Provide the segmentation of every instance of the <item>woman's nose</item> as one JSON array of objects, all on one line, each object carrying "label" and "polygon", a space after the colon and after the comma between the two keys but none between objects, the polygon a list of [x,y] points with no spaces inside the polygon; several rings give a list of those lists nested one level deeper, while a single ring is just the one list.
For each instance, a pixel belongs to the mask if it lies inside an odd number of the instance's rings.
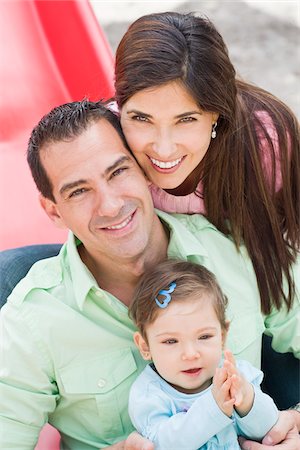
[{"label": "woman's nose", "polygon": [[170,131],[165,130],[158,133],[157,134],[154,139],[152,145],[152,147],[158,159],[159,158],[163,160],[163,161],[167,161],[174,157],[176,152],[176,144],[173,139],[172,134]]}]

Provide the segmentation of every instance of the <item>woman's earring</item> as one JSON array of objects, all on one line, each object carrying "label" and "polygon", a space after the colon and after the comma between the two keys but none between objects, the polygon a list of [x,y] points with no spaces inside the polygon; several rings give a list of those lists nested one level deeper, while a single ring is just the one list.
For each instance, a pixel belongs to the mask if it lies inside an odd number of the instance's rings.
[{"label": "woman's earring", "polygon": [[212,131],[211,135],[212,139],[215,139],[217,135],[216,129],[217,125],[217,122],[216,122],[213,124]]}]

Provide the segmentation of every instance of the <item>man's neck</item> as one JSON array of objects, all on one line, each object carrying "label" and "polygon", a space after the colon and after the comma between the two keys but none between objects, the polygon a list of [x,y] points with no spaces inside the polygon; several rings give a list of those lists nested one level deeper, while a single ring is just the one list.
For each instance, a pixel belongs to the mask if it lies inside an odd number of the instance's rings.
[{"label": "man's neck", "polygon": [[95,278],[99,286],[103,289],[109,292],[121,301],[127,306],[130,304],[134,290],[139,280],[143,273],[156,265],[167,257],[167,251],[169,239],[169,233],[160,222],[155,234],[155,242],[151,242],[147,249],[141,254],[136,256],[135,258],[125,259],[120,258],[119,260],[108,258],[99,257],[87,251],[83,245],[79,250],[81,258]]}]

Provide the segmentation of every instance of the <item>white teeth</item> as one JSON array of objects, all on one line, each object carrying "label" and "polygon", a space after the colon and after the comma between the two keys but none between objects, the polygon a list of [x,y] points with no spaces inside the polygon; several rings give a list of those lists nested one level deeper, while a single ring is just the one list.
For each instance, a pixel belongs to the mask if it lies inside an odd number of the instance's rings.
[{"label": "white teeth", "polygon": [[121,223],[117,225],[108,227],[106,228],[109,229],[116,230],[126,227],[127,225],[130,221],[132,217],[132,215],[129,217]]},{"label": "white teeth", "polygon": [[151,162],[155,165],[162,169],[168,169],[174,167],[180,163],[182,159],[182,158],[177,159],[173,161],[170,161],[166,162],[160,161],[150,157]]}]

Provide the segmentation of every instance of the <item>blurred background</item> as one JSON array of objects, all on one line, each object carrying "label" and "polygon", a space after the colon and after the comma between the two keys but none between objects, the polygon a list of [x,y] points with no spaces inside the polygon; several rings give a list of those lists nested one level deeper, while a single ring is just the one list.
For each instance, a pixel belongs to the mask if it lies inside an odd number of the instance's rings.
[{"label": "blurred background", "polygon": [[111,46],[114,52],[118,43],[132,21],[145,14],[170,10],[181,12],[198,12],[209,17],[216,26],[227,44],[231,58],[240,76],[268,90],[286,102],[300,118],[300,0],[255,0],[237,0],[161,1],[104,1],[90,0],[91,4],[98,20],[105,32]]},{"label": "blurred background", "polygon": [[118,43],[132,21],[145,14],[162,11],[195,12],[209,17],[223,36],[238,74],[242,78],[260,86],[276,95],[291,107],[300,118],[300,0],[236,0],[162,1],[42,0],[0,0],[0,203],[1,207],[0,238],[0,250],[38,243],[64,242],[67,233],[55,228],[39,205],[38,196],[26,160],[27,143],[32,129],[44,114],[59,104],[88,97],[92,100],[110,98],[114,92],[114,54]]}]

